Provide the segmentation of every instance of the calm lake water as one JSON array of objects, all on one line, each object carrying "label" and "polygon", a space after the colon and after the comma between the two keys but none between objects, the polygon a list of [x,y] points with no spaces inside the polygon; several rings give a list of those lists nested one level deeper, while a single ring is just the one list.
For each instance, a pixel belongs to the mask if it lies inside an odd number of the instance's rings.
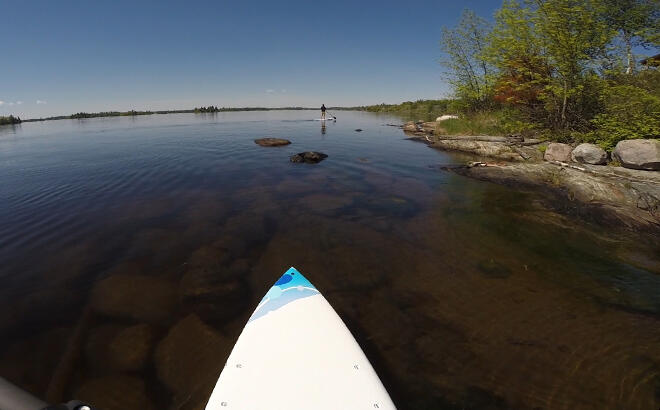
[{"label": "calm lake water", "polygon": [[[476,181],[437,170],[437,165],[458,162],[458,158],[405,139],[400,129],[384,125],[400,119],[359,112],[337,112],[340,121],[323,126],[312,111],[275,111],[267,112],[161,115],[29,123],[0,129],[0,375],[52,402],[80,398],[105,409],[202,409],[237,335],[264,292],[290,265],[298,268],[324,293],[356,337],[400,409],[657,409],[660,405],[660,244],[657,237],[617,231],[613,226],[600,227],[567,204],[549,208],[541,195]],[[290,164],[288,156],[311,149],[330,155],[318,165]],[[261,137],[290,138],[292,145],[276,148],[258,147],[252,140]]]}]

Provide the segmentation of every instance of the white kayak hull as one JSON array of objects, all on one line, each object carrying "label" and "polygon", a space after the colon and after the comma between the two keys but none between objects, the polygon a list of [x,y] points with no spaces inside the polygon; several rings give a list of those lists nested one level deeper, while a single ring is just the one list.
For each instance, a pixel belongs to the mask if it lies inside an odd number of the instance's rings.
[{"label": "white kayak hull", "polygon": [[295,269],[291,267],[276,283],[265,296],[247,323],[227,361],[207,405],[206,410],[239,409],[243,410],[364,409],[395,409],[394,405],[372,366],[347,328],[331,306],[315,287]]}]

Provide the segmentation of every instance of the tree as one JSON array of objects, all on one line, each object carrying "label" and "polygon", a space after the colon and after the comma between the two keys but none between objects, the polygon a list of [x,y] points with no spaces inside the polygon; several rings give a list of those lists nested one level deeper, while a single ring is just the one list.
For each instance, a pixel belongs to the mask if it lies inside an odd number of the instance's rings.
[{"label": "tree", "polygon": [[473,11],[465,10],[458,25],[455,29],[443,28],[442,32],[441,49],[446,53],[448,58],[440,62],[448,69],[449,81],[453,86],[458,97],[466,101],[470,108],[480,109],[488,107],[492,102],[492,86],[491,69],[484,53],[487,43],[487,37],[490,30],[490,25],[486,20],[477,16]]},{"label": "tree", "polygon": [[592,91],[584,88],[596,84],[594,73],[597,68],[594,63],[598,57],[605,55],[605,50],[612,37],[611,32],[601,18],[603,8],[599,0],[531,0],[536,9],[532,16],[532,23],[543,41],[542,46],[555,73],[550,83],[546,88],[552,95],[559,96],[559,101],[548,99],[549,107],[554,113],[559,128],[570,128],[589,119],[583,114],[583,108],[591,108],[583,106],[583,98]]},{"label": "tree", "polygon": [[660,36],[658,33],[658,27],[660,19],[660,4],[655,0],[603,0],[603,20],[608,27],[616,33],[623,46],[626,74],[632,74],[635,69],[635,57],[633,53],[633,48],[640,46],[647,47],[658,43]]},{"label": "tree", "polygon": [[488,45],[485,52],[486,57],[492,66],[497,69],[497,78],[494,85],[494,99],[503,105],[512,105],[524,111],[531,121],[543,122],[548,119],[542,102],[548,97],[545,89],[550,83],[553,71],[544,52],[543,40],[536,31],[532,23],[533,19],[533,11],[528,7],[523,7],[517,0],[506,0],[495,15],[495,25],[488,38]]}]

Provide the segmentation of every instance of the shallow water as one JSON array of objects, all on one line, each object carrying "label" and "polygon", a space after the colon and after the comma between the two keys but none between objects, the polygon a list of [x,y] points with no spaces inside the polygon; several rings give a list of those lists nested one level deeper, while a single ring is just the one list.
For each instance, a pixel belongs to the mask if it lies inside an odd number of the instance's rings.
[{"label": "shallow water", "polygon": [[[207,398],[228,353],[252,309],[272,282],[289,266],[296,266],[324,293],[355,335],[400,409],[500,409],[651,409],[660,407],[660,245],[656,237],[597,226],[567,204],[562,215],[547,207],[543,197],[438,171],[436,165],[457,162],[456,158],[406,139],[399,129],[385,125],[399,119],[366,113],[338,112],[339,121],[322,126],[310,111],[162,115],[32,123],[0,128],[0,357],[0,375],[53,402],[79,397],[105,409],[199,409]],[[319,165],[290,164],[289,155],[313,149],[330,155]],[[258,147],[252,139],[262,137],[289,138],[293,144],[276,148]]]}]

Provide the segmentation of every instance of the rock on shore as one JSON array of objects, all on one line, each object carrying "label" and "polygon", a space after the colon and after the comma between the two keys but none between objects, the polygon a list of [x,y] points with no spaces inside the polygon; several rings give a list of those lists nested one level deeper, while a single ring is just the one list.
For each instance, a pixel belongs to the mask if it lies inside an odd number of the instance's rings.
[{"label": "rock on shore", "polygon": [[587,143],[583,143],[574,148],[571,154],[571,159],[575,162],[585,164],[599,165],[603,165],[607,163],[607,153],[601,148],[596,145]]},{"label": "rock on shore", "polygon": [[612,153],[613,158],[619,161],[624,167],[628,168],[646,170],[660,170],[660,140],[656,139],[649,139],[643,140],[640,139],[636,140],[626,140],[618,142]]},{"label": "rock on shore", "polygon": [[571,162],[571,157],[572,148],[570,145],[562,143],[550,143],[547,147],[544,154],[544,160],[548,161]]},{"label": "rock on shore", "polygon": [[489,181],[505,185],[526,188],[541,189],[558,199],[568,201],[592,211],[596,219],[605,223],[625,226],[635,229],[639,228],[660,233],[660,173],[653,173],[616,167],[606,167],[590,165],[570,166],[547,163],[517,163],[492,165],[479,163],[483,166],[442,168],[459,174],[482,180]]}]

